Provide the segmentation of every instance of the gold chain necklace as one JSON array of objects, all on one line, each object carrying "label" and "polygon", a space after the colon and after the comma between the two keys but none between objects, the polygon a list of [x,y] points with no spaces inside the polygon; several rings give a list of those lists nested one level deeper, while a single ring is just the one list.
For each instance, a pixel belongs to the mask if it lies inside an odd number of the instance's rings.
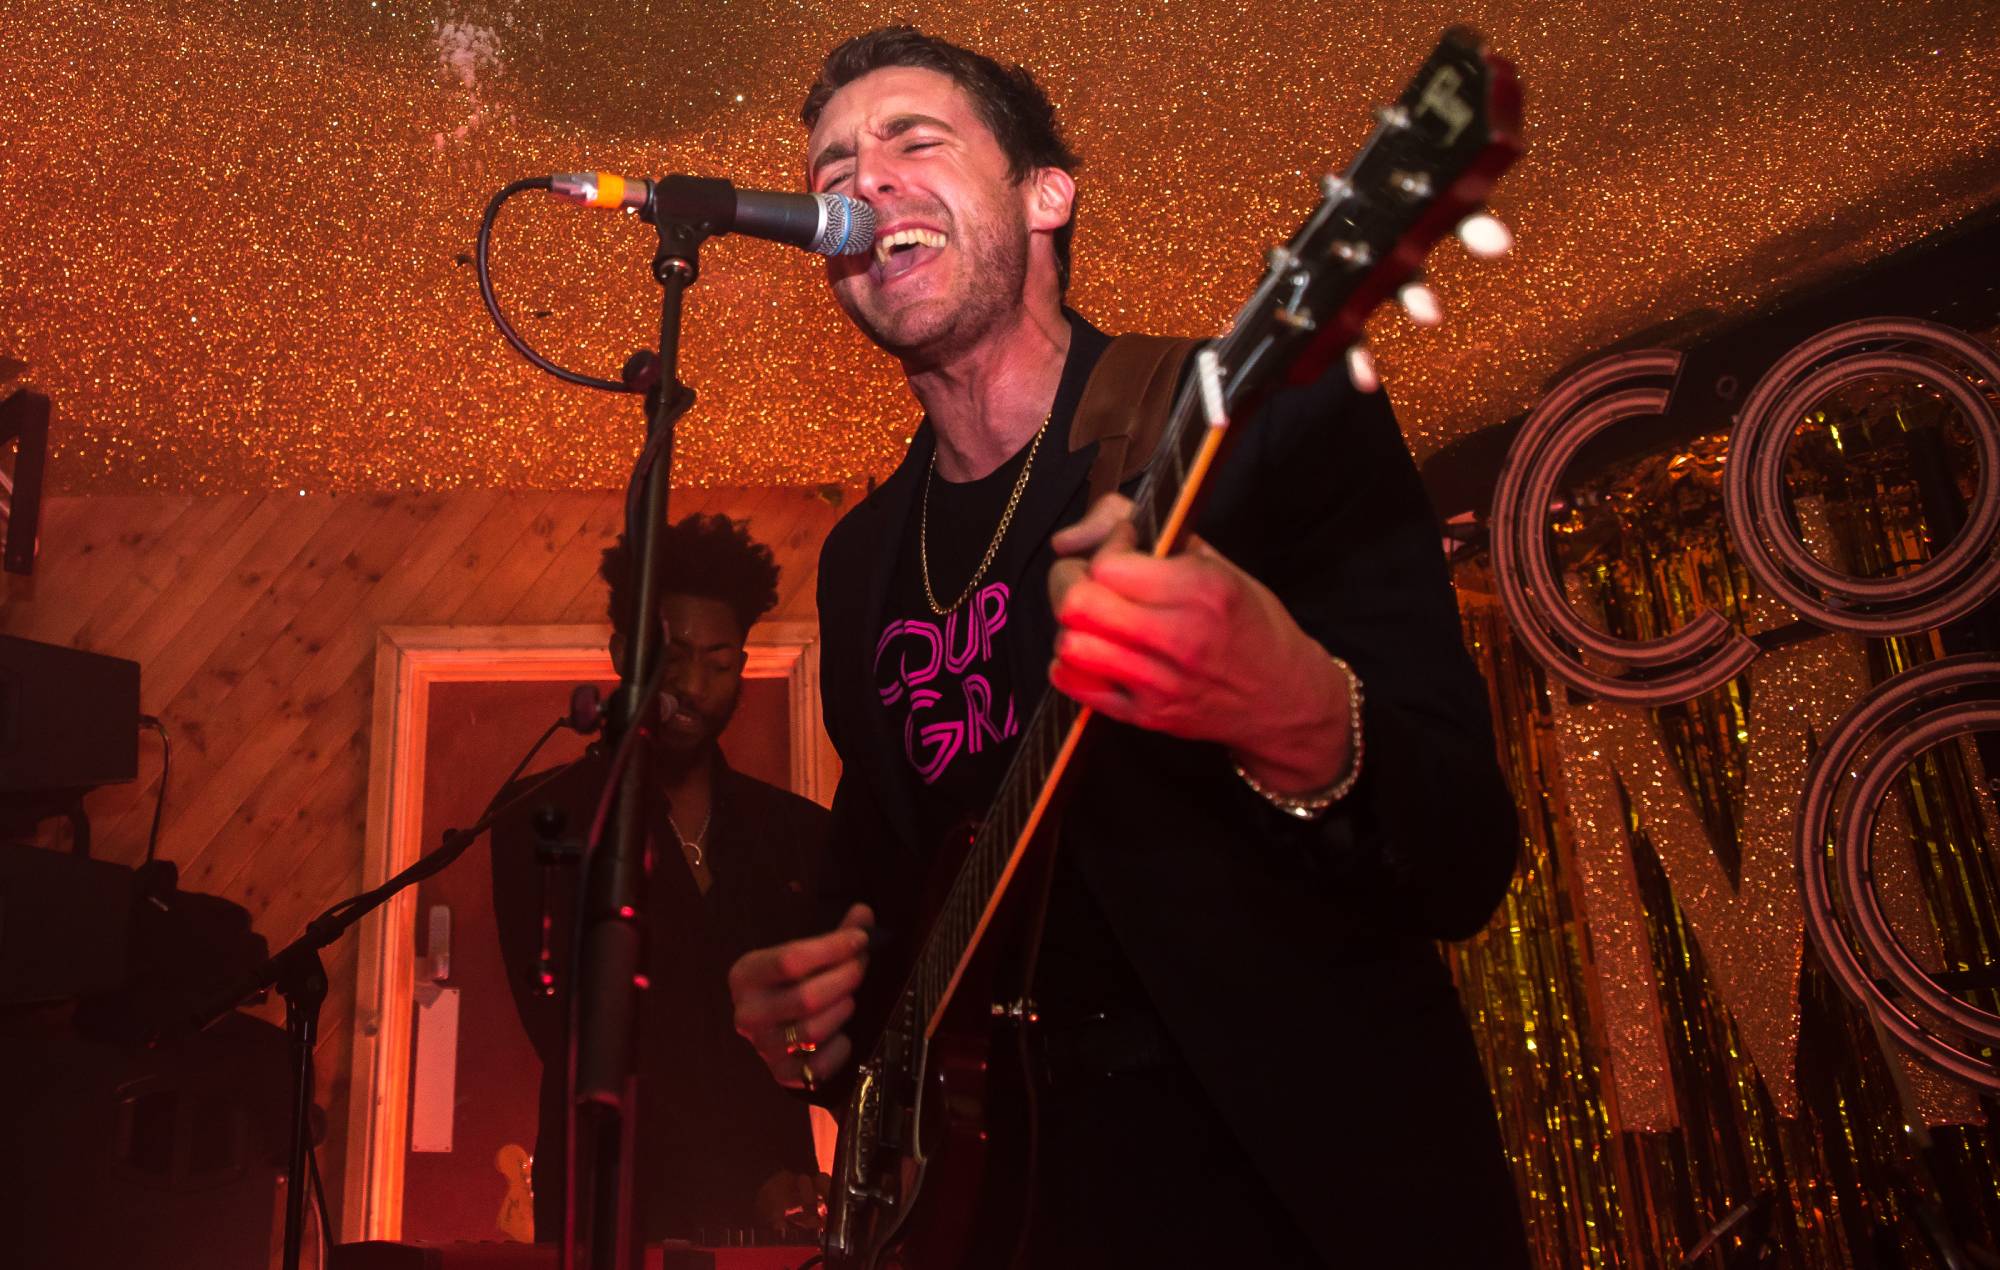
[{"label": "gold chain necklace", "polygon": [[947,607],[939,603],[932,586],[927,552],[928,496],[935,476],[936,452],[934,448],[920,506],[920,557],[921,575],[927,601],[934,614],[943,617],[957,610],[970,598],[990,567],[1005,536],[1028,482],[1039,445],[1052,420],[1052,411],[1035,434],[995,532],[979,564],[957,598]]},{"label": "gold chain necklace", "polygon": [[711,805],[700,828],[692,840],[687,837],[669,811],[667,815],[670,825],[684,848],[689,852],[691,865],[698,868],[703,866],[703,843],[711,823],[713,814],[713,804],[711,795]]}]

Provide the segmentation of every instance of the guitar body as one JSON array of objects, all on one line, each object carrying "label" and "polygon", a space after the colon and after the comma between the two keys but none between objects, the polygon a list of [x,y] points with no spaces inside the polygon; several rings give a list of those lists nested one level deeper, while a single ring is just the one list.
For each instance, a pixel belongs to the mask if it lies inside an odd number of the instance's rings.
[{"label": "guitar body", "polygon": [[1041,888],[1030,885],[1012,890],[995,921],[1006,933],[982,940],[929,1039],[902,1018],[892,1019],[872,1059],[861,1068],[842,1125],[829,1196],[827,1266],[832,1270],[1000,1270],[1013,1264],[1028,1226],[1034,1169],[1034,1114],[1028,1006],[1019,953]]},{"label": "guitar body", "polygon": [[[986,817],[953,869],[939,872],[926,935],[878,1043],[860,1066],[840,1132],[825,1226],[825,1264],[833,1270],[1000,1270],[1017,1264],[1032,1217],[1036,1139],[1031,1033],[1038,1021],[1027,993],[1053,854],[1052,813],[1092,713],[1051,690],[1027,723]],[[1178,551],[1235,416],[1247,416],[1280,381],[1310,382],[1355,346],[1374,307],[1414,277],[1431,245],[1476,209],[1519,150],[1519,90],[1510,65],[1486,52],[1475,33],[1456,27],[1445,36],[1395,103],[1378,112],[1378,126],[1347,173],[1322,181],[1323,200],[1292,239],[1269,253],[1267,273],[1226,334],[1195,355],[1193,383],[1180,392],[1165,432],[1133,497],[1136,544],[1160,558]]]}]

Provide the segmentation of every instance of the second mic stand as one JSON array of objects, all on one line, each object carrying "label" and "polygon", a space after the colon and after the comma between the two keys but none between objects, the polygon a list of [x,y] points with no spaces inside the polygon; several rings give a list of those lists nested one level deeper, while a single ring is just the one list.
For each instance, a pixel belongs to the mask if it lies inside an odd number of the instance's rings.
[{"label": "second mic stand", "polygon": [[[545,777],[505,803],[492,802],[470,828],[446,830],[439,847],[379,885],[327,909],[309,923],[299,937],[238,980],[199,1003],[181,1023],[197,1032],[233,1010],[240,1002],[270,987],[278,990],[286,1004],[286,1025],[292,1060],[293,1093],[289,1123],[286,1208],[281,1266],[286,1270],[300,1267],[310,1162],[314,1077],[313,1054],[317,1039],[319,1013],[329,985],[319,952],[403,889],[438,873],[457,859],[497,819],[524,804],[553,778]],[[556,728],[553,724],[503,784],[510,785]],[[154,1038],[156,1043],[174,1035],[170,1028]]]},{"label": "second mic stand", "polygon": [[[653,776],[652,735],[659,716],[657,693],[648,693],[665,653],[657,581],[661,533],[666,519],[676,423],[693,404],[694,394],[677,377],[684,291],[699,278],[699,245],[729,221],[734,199],[728,182],[671,175],[660,182],[658,205],[673,206],[681,215],[655,217],[659,243],[651,271],[662,289],[658,366],[647,436],[627,497],[627,535],[635,578],[625,625],[630,641],[607,730],[612,748],[632,747],[613,768],[617,782],[607,833],[587,854],[581,954],[573,992],[571,1095],[574,1121],[568,1202],[564,1205],[563,1270],[637,1270],[641,1253],[632,1193],[637,1102],[633,1072],[643,979],[647,785]],[[636,358],[627,368],[628,385],[651,369]]]}]

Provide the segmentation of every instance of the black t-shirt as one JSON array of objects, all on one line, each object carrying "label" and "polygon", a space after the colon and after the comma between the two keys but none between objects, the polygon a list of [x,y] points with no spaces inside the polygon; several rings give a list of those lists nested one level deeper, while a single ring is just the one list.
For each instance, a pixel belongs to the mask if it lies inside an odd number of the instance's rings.
[{"label": "black t-shirt", "polygon": [[963,841],[964,830],[981,819],[1012,755],[1033,703],[1018,701],[1007,649],[1017,633],[1008,620],[1016,600],[1006,582],[983,576],[963,603],[942,617],[928,603],[921,570],[927,554],[932,593],[947,607],[964,592],[991,542],[1031,448],[1025,446],[995,471],[974,481],[954,484],[931,472],[927,518],[922,496],[914,507],[875,651],[875,687],[903,744],[906,777],[925,850],[933,853],[948,841]]},{"label": "black t-shirt", "polygon": [[[947,608],[961,595],[988,550],[1031,449],[1036,451],[1032,481],[1048,478],[1067,424],[1056,419],[1038,451],[1031,442],[986,476],[962,484],[928,473],[928,511],[922,494],[914,503],[874,652],[874,688],[903,747],[905,782],[928,858],[947,846],[961,850],[985,814],[1039,700],[1042,684],[1016,685],[1011,667],[1011,642],[1026,635],[1009,617],[1025,600],[988,572],[962,605],[943,617],[936,614],[925,595],[922,568],[927,555],[932,593]],[[1037,963],[1035,997],[1052,1023],[1101,1011],[1151,1013],[1144,991],[1064,850],[1058,852]],[[1025,650],[1044,659],[1051,650]]]}]

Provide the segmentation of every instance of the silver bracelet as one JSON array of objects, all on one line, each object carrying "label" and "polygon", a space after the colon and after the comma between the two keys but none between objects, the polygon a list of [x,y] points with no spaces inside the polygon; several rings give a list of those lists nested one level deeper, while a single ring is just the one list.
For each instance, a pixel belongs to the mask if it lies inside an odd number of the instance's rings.
[{"label": "silver bracelet", "polygon": [[1250,774],[1240,762],[1233,762],[1234,771],[1249,787],[1276,809],[1300,820],[1313,821],[1351,792],[1361,772],[1363,752],[1363,729],[1362,724],[1363,694],[1359,677],[1344,659],[1328,653],[1335,667],[1346,676],[1348,691],[1350,752],[1345,770],[1334,782],[1320,789],[1300,795],[1287,794],[1267,787]]}]

